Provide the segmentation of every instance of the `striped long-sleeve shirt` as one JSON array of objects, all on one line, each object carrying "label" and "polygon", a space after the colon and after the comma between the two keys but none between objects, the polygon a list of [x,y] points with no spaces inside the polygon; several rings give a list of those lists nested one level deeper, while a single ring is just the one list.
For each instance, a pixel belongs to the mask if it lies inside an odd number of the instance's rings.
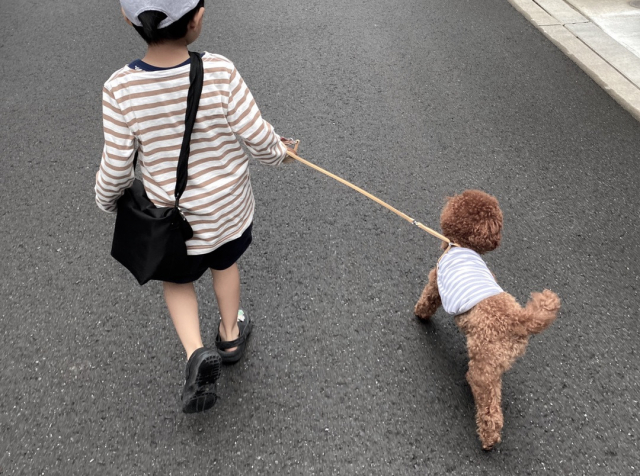
[{"label": "striped long-sleeve shirt", "polygon": [[[252,156],[269,165],[277,165],[285,158],[286,149],[269,123],[263,119],[251,93],[231,61],[219,55],[203,53],[204,83],[191,141],[187,186],[179,204],[194,232],[193,238],[187,241],[188,255],[205,254],[240,236],[253,221],[254,201],[248,171],[248,158],[240,143],[240,138]],[[189,77],[190,60],[176,67],[165,69],[153,68],[138,61],[115,72],[105,83],[103,91],[103,109],[104,147],[95,187],[97,205],[104,211],[115,213],[117,200],[134,179],[133,160],[136,148],[145,190],[155,206],[173,207],[177,165],[183,137]]]},{"label": "striped long-sleeve shirt", "polygon": [[438,289],[444,310],[451,315],[458,315],[467,311],[484,299],[503,292],[502,288],[497,284],[491,272],[482,258],[477,252],[464,247],[451,247],[439,260],[437,272],[437,279]]}]

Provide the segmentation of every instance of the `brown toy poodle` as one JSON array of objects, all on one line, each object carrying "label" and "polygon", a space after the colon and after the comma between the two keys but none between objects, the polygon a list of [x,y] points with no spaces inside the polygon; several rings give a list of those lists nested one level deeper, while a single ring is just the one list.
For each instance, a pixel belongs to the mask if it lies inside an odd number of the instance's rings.
[{"label": "brown toy poodle", "polygon": [[499,287],[480,255],[497,248],[501,239],[503,216],[496,198],[479,190],[468,190],[449,199],[441,213],[441,228],[444,234],[454,245],[443,244],[444,253],[429,274],[429,281],[415,307],[414,314],[421,319],[429,319],[441,304],[448,314],[455,315],[456,324],[466,336],[469,359],[469,367],[466,377],[472,391],[477,409],[476,420],[478,433],[484,450],[491,450],[501,439],[503,420],[501,405],[502,374],[509,369],[518,357],[524,354],[530,335],[539,333],[548,327],[554,320],[560,307],[560,301],[557,295],[549,290],[531,294],[531,298],[523,309],[514,298]]}]

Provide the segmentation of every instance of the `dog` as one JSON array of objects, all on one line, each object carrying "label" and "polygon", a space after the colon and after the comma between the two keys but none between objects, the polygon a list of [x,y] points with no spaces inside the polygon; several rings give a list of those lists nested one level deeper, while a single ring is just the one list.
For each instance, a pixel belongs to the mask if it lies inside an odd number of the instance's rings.
[{"label": "dog", "polygon": [[466,378],[471,388],[476,406],[476,418],[477,430],[483,449],[488,451],[501,441],[501,433],[503,426],[503,415],[501,406],[502,376],[525,351],[530,336],[541,332],[550,326],[557,316],[560,306],[560,298],[553,292],[546,289],[540,293],[532,293],[530,299],[524,308],[510,295],[499,287],[480,255],[495,249],[500,245],[503,222],[503,215],[496,198],[480,190],[467,190],[460,194],[449,198],[441,213],[441,228],[443,233],[451,242],[441,244],[445,251],[434,268],[430,271],[428,281],[413,311],[418,318],[428,320],[441,305],[450,314],[455,315],[456,324],[466,337],[469,364]]}]

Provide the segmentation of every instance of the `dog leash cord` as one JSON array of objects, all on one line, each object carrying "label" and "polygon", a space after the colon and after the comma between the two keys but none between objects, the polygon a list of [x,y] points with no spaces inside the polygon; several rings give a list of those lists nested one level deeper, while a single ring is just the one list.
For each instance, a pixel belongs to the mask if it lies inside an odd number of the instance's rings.
[{"label": "dog leash cord", "polygon": [[300,157],[293,150],[287,149],[287,155],[309,167],[314,169],[353,189],[379,204],[426,232],[443,241],[452,245],[453,244],[448,238],[432,229],[419,222],[400,211],[371,194],[342,178]]}]

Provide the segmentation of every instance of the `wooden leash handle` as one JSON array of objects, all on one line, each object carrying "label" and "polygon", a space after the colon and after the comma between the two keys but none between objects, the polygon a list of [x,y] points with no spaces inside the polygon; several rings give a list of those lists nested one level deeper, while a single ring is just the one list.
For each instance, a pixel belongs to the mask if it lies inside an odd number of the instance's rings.
[{"label": "wooden leash handle", "polygon": [[453,246],[453,244],[448,238],[432,229],[419,222],[362,189],[336,175],[331,173],[320,167],[298,156],[297,152],[299,141],[298,139],[293,149],[287,148],[287,155],[300,162],[324,174],[353,189],[386,208],[404,219],[435,237]]}]

